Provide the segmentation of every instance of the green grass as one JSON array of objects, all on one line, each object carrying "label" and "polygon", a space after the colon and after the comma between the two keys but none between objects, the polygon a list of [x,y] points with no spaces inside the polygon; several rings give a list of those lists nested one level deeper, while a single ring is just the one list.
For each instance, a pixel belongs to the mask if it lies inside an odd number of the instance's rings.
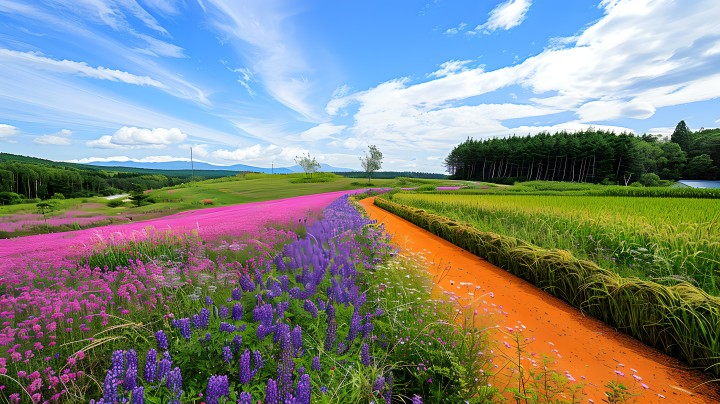
[{"label": "green grass", "polygon": [[[132,217],[135,221],[163,216],[187,210],[263,201],[328,192],[368,188],[367,183],[356,178],[346,178],[333,173],[314,173],[312,180],[306,180],[304,173],[283,175],[259,174],[239,174],[233,177],[225,177],[189,183],[150,191],[149,196],[154,202],[138,207],[129,202],[123,206],[112,208],[107,206],[108,200],[102,197],[53,200],[54,208],[48,215],[49,218],[69,210],[83,211],[89,216]],[[414,179],[400,177],[396,179],[373,179],[371,187],[390,188],[408,187],[430,184],[436,186],[451,185],[465,185],[464,182],[448,180]],[[27,213],[38,213],[36,203],[0,206],[0,216]],[[6,234],[5,236],[31,235],[32,231],[15,234]],[[69,227],[52,229],[53,232],[73,229]]]}]

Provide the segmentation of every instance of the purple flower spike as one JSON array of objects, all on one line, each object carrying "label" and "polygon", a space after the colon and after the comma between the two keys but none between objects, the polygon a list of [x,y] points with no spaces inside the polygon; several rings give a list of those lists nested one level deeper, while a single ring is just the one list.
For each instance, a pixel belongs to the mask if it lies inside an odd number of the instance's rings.
[{"label": "purple flower spike", "polygon": [[367,343],[363,343],[361,349],[360,355],[361,359],[361,363],[365,366],[369,366],[371,362],[370,354],[369,351],[369,347]]},{"label": "purple flower spike", "polygon": [[237,404],[252,404],[252,396],[250,393],[246,392],[242,392],[239,396],[237,402]]},{"label": "purple flower spike", "polygon": [[232,320],[236,321],[240,321],[242,319],[243,313],[243,307],[241,303],[237,303],[233,305],[232,310]]},{"label": "purple flower spike", "polygon": [[160,330],[155,333],[155,335],[156,341],[159,349],[164,351],[169,349],[168,348],[168,339],[164,331]]},{"label": "purple flower spike", "polygon": [[144,404],[144,387],[140,386],[136,386],[132,391],[132,395],[131,404]]},{"label": "purple flower spike", "polygon": [[230,395],[228,377],[225,375],[212,375],[208,381],[205,400],[207,404],[218,404],[221,397],[226,397]]},{"label": "purple flower spike", "polygon": [[311,369],[315,371],[320,371],[321,369],[321,364],[319,356],[314,356],[312,362]]},{"label": "purple flower spike", "polygon": [[230,346],[224,346],[222,352],[223,357],[223,361],[228,364],[232,362],[233,358],[232,350],[231,350]]},{"label": "purple flower spike", "polygon": [[423,404],[422,398],[416,394],[412,396],[412,404]]},{"label": "purple flower spike", "polygon": [[148,352],[146,359],[146,364],[144,370],[144,378],[146,382],[150,383],[154,383],[156,380],[157,358],[157,354],[156,350],[151,348]]},{"label": "purple flower spike", "polygon": [[311,385],[310,378],[309,374],[306,373],[301,376],[297,386],[297,394],[295,398],[295,404],[310,404],[311,394]]},{"label": "purple flower spike", "polygon": [[266,395],[265,402],[268,404],[278,404],[278,394],[277,383],[273,379],[269,379],[266,386]]}]

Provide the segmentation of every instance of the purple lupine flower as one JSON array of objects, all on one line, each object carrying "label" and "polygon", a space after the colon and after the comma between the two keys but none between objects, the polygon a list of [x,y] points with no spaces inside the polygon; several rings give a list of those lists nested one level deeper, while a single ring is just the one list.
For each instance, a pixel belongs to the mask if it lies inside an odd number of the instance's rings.
[{"label": "purple lupine flower", "polygon": [[319,298],[317,299],[318,307],[319,309],[324,311],[325,309],[326,311],[326,304],[324,300]]},{"label": "purple lupine flower", "polygon": [[393,379],[392,372],[390,372],[387,376],[385,386],[385,391],[383,392],[383,396],[385,400],[386,404],[391,404],[392,402],[392,393]]},{"label": "purple lupine flower", "polygon": [[153,383],[156,381],[157,357],[157,353],[155,349],[151,348],[148,352],[146,359],[146,362],[144,370],[144,377],[145,381],[149,383]]},{"label": "purple lupine flower", "polygon": [[342,355],[347,349],[346,345],[344,341],[342,341],[338,343],[337,351],[338,355]]},{"label": "purple lupine flower", "polygon": [[317,318],[318,314],[318,309],[316,305],[310,300],[305,300],[303,308],[311,315],[313,319]]},{"label": "purple lupine flower", "polygon": [[206,296],[205,299],[205,304],[209,306],[214,304],[214,302],[213,300],[210,296]]},{"label": "purple lupine flower", "polygon": [[385,389],[385,377],[381,376],[378,376],[375,380],[373,384],[373,391],[381,391]]},{"label": "purple lupine flower", "polygon": [[266,327],[272,327],[273,319],[273,310],[271,304],[268,303],[266,304],[256,306],[253,310],[253,320],[258,322],[262,325]]},{"label": "purple lupine flower", "polygon": [[119,375],[115,374],[111,369],[106,375],[103,385],[103,397],[102,401],[106,403],[117,403],[117,388],[120,383],[118,379],[119,379]]},{"label": "purple lupine flower", "polygon": [[310,378],[309,374],[305,373],[299,379],[297,386],[297,394],[295,400],[295,404],[310,404],[311,394],[311,387]]},{"label": "purple lupine flower", "polygon": [[275,326],[275,329],[273,338],[273,342],[278,344],[285,335],[290,333],[290,328],[289,324],[284,323],[280,323]]},{"label": "purple lupine flower", "polygon": [[131,404],[144,404],[144,387],[140,386],[138,386],[132,389],[132,393]]},{"label": "purple lupine flower", "polygon": [[232,290],[231,294],[232,300],[236,301],[240,301],[242,296],[242,291],[240,288],[236,288]]},{"label": "purple lupine flower", "polygon": [[237,404],[252,404],[252,395],[248,392],[241,392],[239,396],[238,397]]},{"label": "purple lupine flower", "polygon": [[302,326],[301,328],[299,323],[294,329],[293,327],[292,337],[293,341],[293,345],[295,348],[295,356],[300,356],[300,352],[302,349]]},{"label": "purple lupine flower", "polygon": [[[251,292],[255,290],[256,286],[252,280],[248,275],[245,274],[240,276],[239,281],[241,287],[243,291],[247,292]],[[239,297],[238,299],[234,299],[236,300],[240,300]]]},{"label": "purple lupine flower", "polygon": [[218,404],[221,397],[228,397],[230,393],[229,388],[229,384],[227,375],[214,375],[209,378],[206,393],[205,400],[207,404]]},{"label": "purple lupine flower", "polygon": [[280,284],[282,291],[288,291],[289,285],[289,279],[287,275],[283,275],[278,278],[280,282]]},{"label": "purple lupine flower", "polygon": [[233,352],[233,353],[237,354],[239,351],[242,345],[242,335],[235,335],[230,345]]},{"label": "purple lupine flower", "polygon": [[371,321],[371,316],[369,313],[366,317],[365,323],[362,328],[362,335],[363,339],[365,339],[369,338],[372,333],[374,329],[374,326]]},{"label": "purple lupine flower", "polygon": [[225,345],[222,350],[223,360],[223,361],[228,364],[232,362],[233,358],[232,350],[231,350],[230,346]]},{"label": "purple lupine flower", "polygon": [[412,399],[412,404],[423,404],[423,401],[421,397],[416,394],[414,394],[411,399]]},{"label": "purple lupine flower", "polygon": [[353,313],[350,324],[350,328],[346,340],[351,344],[355,339],[361,327],[361,318],[357,309]]},{"label": "purple lupine flower", "polygon": [[130,391],[137,386],[137,379],[138,371],[137,364],[134,366],[128,366],[125,376],[123,386],[126,391]]},{"label": "purple lupine flower", "polygon": [[181,371],[179,367],[175,367],[175,368],[171,370],[168,374],[167,381],[167,386],[174,395],[177,400],[182,396],[183,391],[182,390],[182,376]]},{"label": "purple lupine flower", "polygon": [[227,306],[223,305],[221,305],[219,309],[219,318],[224,319],[226,319],[229,315],[229,310]]},{"label": "purple lupine flower", "polygon": [[182,318],[177,320],[173,320],[172,325],[179,329],[181,335],[185,340],[189,340],[191,338],[191,334],[190,319],[188,318]]},{"label": "purple lupine flower", "polygon": [[335,308],[333,304],[329,303],[326,310],[328,323],[324,345],[325,351],[330,351],[333,347],[335,343],[336,339],[337,325],[335,315]]},{"label": "purple lupine flower", "polygon": [[111,359],[111,368],[109,372],[113,373],[117,378],[122,378],[124,375],[125,366],[124,361],[125,356],[123,350],[117,350],[113,352]]},{"label": "purple lupine flower", "polygon": [[232,310],[232,317],[231,315],[232,320],[237,321],[241,320],[243,315],[243,307],[241,303],[237,303],[233,305]]},{"label": "purple lupine flower", "polygon": [[363,343],[361,347],[360,357],[361,359],[361,363],[366,366],[369,366],[371,361],[369,350],[369,346],[367,343]]},{"label": "purple lupine flower", "polygon": [[247,384],[250,382],[257,372],[257,370],[251,369],[251,353],[249,349],[246,349],[240,358],[239,365],[239,379],[241,384]]},{"label": "purple lupine flower", "polygon": [[163,354],[163,358],[160,361],[158,366],[157,375],[157,380],[160,381],[167,378],[168,375],[171,370],[172,366],[172,361],[167,351]]},{"label": "purple lupine flower", "polygon": [[276,310],[276,317],[279,319],[283,319],[285,314],[285,312],[289,307],[289,302],[287,301],[282,301],[277,303]]},{"label": "purple lupine flower", "polygon": [[219,327],[219,330],[222,332],[232,333],[233,332],[236,330],[236,326],[233,324],[227,323],[222,321]]},{"label": "purple lupine flower", "polygon": [[156,341],[159,349],[164,351],[169,349],[168,348],[168,339],[164,331],[165,330],[160,330],[155,333],[155,335]]},{"label": "purple lupine flower", "polygon": [[266,404],[279,404],[279,398],[278,394],[277,383],[272,379],[268,379],[266,387],[266,396],[265,400]]},{"label": "purple lupine flower", "polygon": [[294,352],[291,337],[289,330],[281,337],[281,352],[277,370],[278,378],[279,399],[286,402],[289,398],[294,388],[293,383],[292,384],[295,364],[293,360]]},{"label": "purple lupine flower", "polygon": [[255,372],[256,372],[264,367],[264,361],[262,355],[262,354],[259,350],[255,350],[253,353],[253,358],[255,366]]},{"label": "purple lupine flower", "polygon": [[199,314],[194,315],[192,320],[193,324],[196,328],[203,329],[207,329],[209,323],[210,311],[206,308],[202,308]]},{"label": "purple lupine flower", "polygon": [[320,371],[321,369],[321,364],[319,356],[314,356],[312,362],[311,369],[315,371]]}]

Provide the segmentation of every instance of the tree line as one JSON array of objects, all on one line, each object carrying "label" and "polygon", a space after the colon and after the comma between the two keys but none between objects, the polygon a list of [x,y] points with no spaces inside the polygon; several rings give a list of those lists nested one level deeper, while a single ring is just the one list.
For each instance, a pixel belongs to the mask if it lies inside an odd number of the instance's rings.
[{"label": "tree line", "polygon": [[680,121],[669,139],[654,135],[635,136],[629,133],[616,134],[608,131],[589,129],[572,133],[565,131],[553,133],[542,132],[534,136],[497,138],[481,140],[468,139],[454,148],[443,162],[452,178],[507,183],[518,181],[540,180],[603,183],[628,185],[633,182],[639,182],[645,185],[657,185],[659,180],[696,179],[720,179],[720,129],[702,129],[696,132],[690,131],[684,121]]},{"label": "tree line", "polygon": [[136,190],[154,189],[178,184],[187,181],[187,177],[174,177],[162,174],[154,174],[135,172],[122,172],[93,168],[80,165],[64,164],[12,155],[2,153],[0,157],[0,204],[18,203],[27,200],[48,199],[54,197],[73,197],[104,196]]}]

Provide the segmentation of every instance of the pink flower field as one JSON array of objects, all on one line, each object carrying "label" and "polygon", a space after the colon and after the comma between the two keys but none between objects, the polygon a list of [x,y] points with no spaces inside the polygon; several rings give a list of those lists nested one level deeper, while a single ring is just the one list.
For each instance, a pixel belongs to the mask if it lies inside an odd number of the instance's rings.
[{"label": "pink flower field", "polygon": [[214,240],[221,236],[237,237],[253,232],[269,224],[286,224],[292,221],[301,221],[320,211],[339,196],[360,191],[340,191],[334,192],[238,205],[187,211],[152,220],[53,234],[44,234],[4,240],[0,240],[0,286],[11,281],[23,273],[25,268],[45,268],[75,265],[75,258],[91,251],[97,245],[116,244],[126,241],[138,241],[146,239],[149,234],[172,230],[172,234],[189,234],[195,231],[204,241]]}]

